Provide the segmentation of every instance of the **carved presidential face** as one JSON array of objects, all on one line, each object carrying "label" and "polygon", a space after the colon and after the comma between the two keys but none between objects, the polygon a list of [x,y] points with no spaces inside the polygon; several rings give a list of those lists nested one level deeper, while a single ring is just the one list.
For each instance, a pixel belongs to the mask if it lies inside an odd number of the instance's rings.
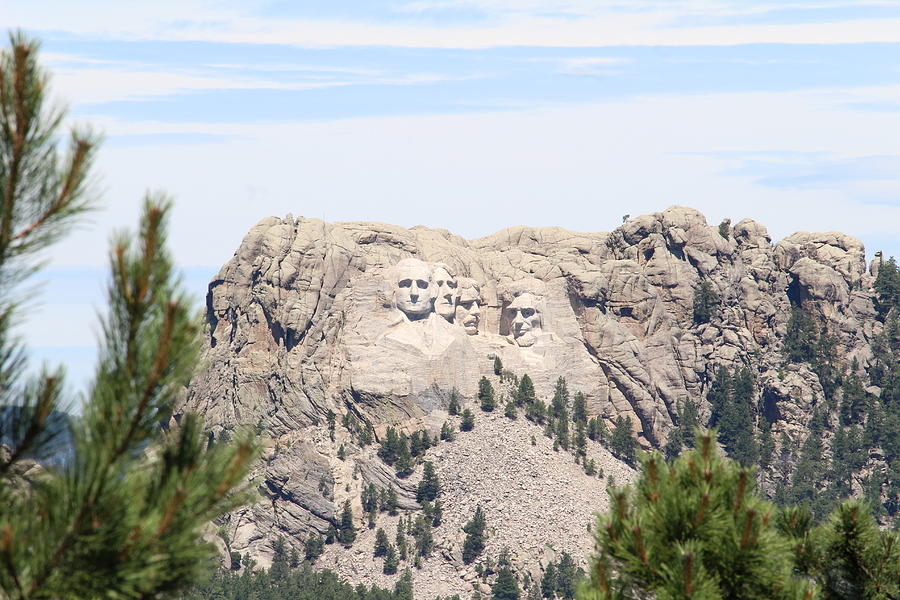
[{"label": "carved presidential face", "polygon": [[542,331],[542,320],[537,298],[530,293],[524,293],[519,296],[509,305],[508,310],[510,322],[510,331],[517,346],[526,347],[533,345]]},{"label": "carved presidential face", "polygon": [[436,289],[436,296],[434,304],[434,309],[436,313],[447,320],[453,322],[455,315],[455,309],[457,298],[457,283],[455,279],[444,267],[439,265],[435,267],[432,276],[433,282]]},{"label": "carved presidential face", "polygon": [[396,277],[395,300],[398,309],[402,311],[411,319],[417,319],[426,316],[431,312],[435,296],[435,287],[431,279],[431,271],[427,264],[417,259],[404,259],[395,266]]},{"label": "carved presidential face", "polygon": [[467,334],[475,336],[478,332],[478,326],[481,312],[479,303],[480,299],[480,293],[474,282],[468,281],[460,281],[459,288],[459,294],[455,311],[455,322],[463,326]]}]

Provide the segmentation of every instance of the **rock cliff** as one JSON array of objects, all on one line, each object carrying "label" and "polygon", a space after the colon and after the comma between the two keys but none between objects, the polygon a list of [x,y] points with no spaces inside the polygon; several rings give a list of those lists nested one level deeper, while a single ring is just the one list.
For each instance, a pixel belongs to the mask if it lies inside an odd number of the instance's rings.
[{"label": "rock cliff", "polygon": [[[490,377],[503,393],[512,393],[492,373],[494,355],[515,376],[530,375],[539,398],[550,399],[558,376],[586,396],[588,413],[611,425],[617,416],[630,417],[643,446],[663,445],[686,398],[704,399],[717,366],[749,366],[758,380],[760,410],[772,416],[774,432],[801,439],[821,385],[816,374],[800,364],[784,371],[781,347],[792,304],[804,307],[836,338],[839,355],[864,367],[878,326],[862,243],[841,233],[797,233],[773,245],[765,227],[749,219],[712,227],[697,210],[676,207],[630,220],[611,233],[578,233],[556,228],[513,227],[481,239],[466,240],[445,230],[366,223],[329,223],[303,218],[266,218],[254,227],[210,285],[207,300],[208,331],[204,360],[180,410],[200,411],[216,437],[242,426],[255,426],[272,440],[255,474],[262,499],[227,522],[231,550],[248,551],[265,561],[274,535],[285,535],[289,543],[329,527],[347,499],[358,517],[361,491],[370,483],[398,489],[401,507],[414,508],[417,473],[405,480],[377,458],[373,447],[360,447],[351,432],[369,427],[379,440],[390,425],[408,433],[425,429],[434,437],[447,419],[451,389],[472,403],[481,377]],[[477,584],[459,562],[460,527],[477,503],[487,508],[495,542],[516,549],[517,566],[524,571],[545,565],[547,548],[540,538],[563,540],[557,547],[584,556],[591,546],[586,524],[591,511],[605,507],[604,481],[586,476],[570,455],[553,452],[538,426],[480,413],[475,431],[428,451],[448,491],[448,516],[429,567],[415,574],[417,589],[464,591]],[[366,532],[357,561],[330,548],[327,561],[355,580],[378,581]],[[588,453],[619,483],[630,481],[634,472],[593,442]],[[694,293],[706,281],[719,299],[710,322],[694,323]],[[333,413],[338,424],[329,432],[328,413]]]}]

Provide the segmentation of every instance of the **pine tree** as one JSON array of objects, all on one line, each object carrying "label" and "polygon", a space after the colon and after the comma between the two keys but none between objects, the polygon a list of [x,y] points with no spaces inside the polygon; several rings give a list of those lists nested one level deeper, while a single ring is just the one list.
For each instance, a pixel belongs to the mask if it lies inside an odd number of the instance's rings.
[{"label": "pine tree", "polygon": [[390,542],[390,541],[384,529],[378,527],[373,552],[374,557],[386,556]]},{"label": "pine tree", "polygon": [[474,415],[471,410],[467,408],[463,411],[460,426],[460,431],[471,431],[474,427],[475,423],[475,419]]},{"label": "pine tree", "polygon": [[494,389],[490,382],[486,377],[482,376],[479,382],[478,398],[482,410],[488,412],[493,411],[495,407]]},{"label": "pine tree", "polygon": [[569,395],[566,382],[563,377],[559,377],[557,380],[553,397],[550,408],[550,415],[555,419],[560,419],[563,415],[567,415]]},{"label": "pine tree", "polygon": [[385,508],[390,516],[396,516],[398,509],[398,498],[397,493],[395,489],[392,484],[387,493]]},{"label": "pine tree", "polygon": [[379,457],[385,464],[392,465],[396,462],[400,452],[401,441],[394,427],[388,427],[385,434],[385,438],[381,441],[379,449],[377,453]]},{"label": "pine tree", "polygon": [[383,566],[383,573],[390,575],[396,573],[399,565],[399,557],[393,545],[388,544],[385,552]]},{"label": "pine tree", "polygon": [[709,402],[711,411],[708,425],[711,427],[717,427],[723,413],[731,398],[731,394],[732,384],[731,375],[728,369],[720,366],[716,371],[714,380],[707,394],[707,401]]},{"label": "pine tree", "polygon": [[493,359],[493,371],[494,375],[499,376],[503,373],[503,365],[500,357],[495,355]]},{"label": "pine tree", "polygon": [[557,577],[556,566],[554,562],[550,562],[545,570],[541,580],[541,589],[543,597],[549,600],[553,600],[556,596],[557,582]]},{"label": "pine tree", "polygon": [[440,483],[433,465],[432,461],[425,461],[423,469],[423,475],[417,489],[417,502],[430,501],[434,501],[440,493]]},{"label": "pine tree", "polygon": [[513,400],[509,400],[506,404],[504,414],[509,419],[513,420],[517,419],[517,415],[518,417],[516,406]]},{"label": "pine tree", "polygon": [[338,541],[346,547],[350,547],[355,540],[356,536],[356,531],[353,522],[353,515],[349,500],[345,501],[341,515],[341,519],[339,529]]},{"label": "pine tree", "polygon": [[536,398],[535,392],[532,380],[526,372],[522,377],[519,383],[515,397],[516,404],[520,406],[528,406],[535,402]]},{"label": "pine tree", "polygon": [[671,460],[677,457],[685,446],[692,447],[696,430],[700,425],[697,403],[688,397],[683,404],[679,405],[677,413],[677,427],[671,432],[664,449],[664,454],[667,460]]},{"label": "pine tree", "polygon": [[395,585],[394,592],[394,600],[413,600],[413,588],[411,570],[407,567],[402,575]]},{"label": "pine tree", "polygon": [[577,587],[583,574],[577,567],[572,556],[564,550],[557,565],[556,588],[557,595],[564,600],[574,600]]},{"label": "pine tree", "polygon": [[410,451],[408,440],[404,434],[400,439],[400,445],[395,467],[396,473],[398,477],[403,478],[407,477],[412,474],[415,464]]},{"label": "pine tree", "polygon": [[320,534],[312,533],[307,539],[304,544],[304,556],[306,561],[313,563],[322,555],[324,551],[325,539]]},{"label": "pine tree", "polygon": [[587,423],[587,413],[586,400],[584,394],[580,392],[576,392],[573,398],[572,418],[575,423]]},{"label": "pine tree", "polygon": [[787,362],[813,362],[815,358],[815,345],[818,335],[816,324],[811,315],[801,307],[794,307],[788,322],[782,352]]},{"label": "pine tree", "polygon": [[758,450],[754,433],[754,426],[752,408],[754,404],[754,380],[749,370],[745,367],[737,371],[732,380],[730,401],[725,404],[719,420],[719,440],[723,445],[730,456],[746,467],[756,463],[758,458]]},{"label": "pine tree", "polygon": [[806,507],[789,507],[777,515],[777,528],[789,542],[794,554],[793,568],[799,575],[813,580],[821,587],[821,596],[824,600],[865,599],[889,600],[900,596],[900,535],[895,531],[880,531],[868,506],[859,500],[850,500],[839,505],[825,522],[814,528],[812,519]]},{"label": "pine tree", "polygon": [[459,395],[456,389],[453,389],[450,394],[450,398],[448,407],[448,411],[449,415],[454,416],[459,415],[461,408],[459,400]]},{"label": "pine tree", "polygon": [[527,419],[537,424],[543,423],[546,417],[546,407],[543,401],[536,399],[526,405],[526,410],[525,415]]},{"label": "pine tree", "polygon": [[464,541],[462,557],[465,564],[470,564],[483,551],[485,544],[485,536],[486,522],[484,513],[480,505],[477,507],[472,519],[467,522],[463,529],[467,535]]},{"label": "pine tree", "polygon": [[892,256],[886,263],[882,258],[880,262],[874,288],[878,296],[877,309],[881,318],[884,319],[892,308],[896,308],[900,307],[900,270],[897,265],[896,259]]},{"label": "pine tree", "polygon": [[710,322],[717,314],[720,300],[709,281],[704,280],[694,289],[693,304],[693,317],[694,323],[698,325]]},{"label": "pine tree", "polygon": [[636,456],[636,443],[632,434],[632,422],[630,417],[622,418],[620,415],[616,420],[614,429],[611,435],[610,444],[610,450],[613,455],[622,460],[630,464],[634,463]]},{"label": "pine tree", "polygon": [[442,426],[440,434],[440,440],[444,441],[448,441],[452,442],[455,438],[453,426],[447,421],[445,421]]},{"label": "pine tree", "polygon": [[519,600],[521,593],[517,580],[510,566],[506,565],[501,567],[498,572],[497,577],[491,588],[493,600]]},{"label": "pine tree", "polygon": [[45,598],[150,597],[183,590],[199,573],[216,550],[201,538],[209,521],[243,504],[246,494],[235,494],[257,452],[257,445],[244,435],[232,444],[210,444],[198,417],[185,414],[178,425],[163,433],[158,424],[167,421],[175,400],[197,362],[199,330],[186,295],[180,288],[165,244],[171,203],[161,196],[147,195],[136,237],[122,232],[113,238],[107,313],[102,322],[98,365],[83,402],[81,418],[70,423],[72,444],[64,470],[47,465],[38,484],[19,494],[13,476],[25,458],[45,458],[59,450],[61,429],[52,425],[67,393],[61,369],[45,369],[29,377],[23,348],[10,330],[21,314],[23,291],[15,289],[36,270],[36,254],[66,234],[82,214],[92,207],[91,170],[98,139],[85,131],[73,130],[65,156],[58,149],[63,112],[48,106],[49,79],[38,63],[38,44],[15,32],[0,57],[0,268],[0,405],[15,408],[4,413],[7,450],[0,455],[0,596],[20,599]]},{"label": "pine tree", "polygon": [[576,430],[574,438],[574,446],[576,455],[583,458],[586,456],[587,446],[587,439],[584,421],[579,421],[576,425]]},{"label": "pine tree", "polygon": [[611,511],[599,519],[595,532],[598,554],[593,560],[590,585],[585,587],[584,598],[603,599],[628,598],[776,599],[811,598],[814,593],[806,578],[794,574],[792,554],[774,524],[775,508],[754,493],[754,479],[752,471],[720,457],[710,433],[698,437],[696,449],[684,453],[669,467],[658,453],[645,457],[640,478],[632,489],[624,488],[611,491]]}]

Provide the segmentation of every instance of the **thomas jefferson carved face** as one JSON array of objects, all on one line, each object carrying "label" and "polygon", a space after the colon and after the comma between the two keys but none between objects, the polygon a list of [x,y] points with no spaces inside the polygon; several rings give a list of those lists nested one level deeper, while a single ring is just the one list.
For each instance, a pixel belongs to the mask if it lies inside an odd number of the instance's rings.
[{"label": "thomas jefferson carved face", "polygon": [[435,287],[432,281],[430,268],[421,260],[410,258],[399,261],[395,268],[396,275],[395,300],[397,307],[412,320],[423,318],[431,312],[435,296]]},{"label": "thomas jefferson carved face", "polygon": [[455,279],[443,265],[437,265],[432,273],[432,277],[436,290],[436,296],[434,304],[434,309],[436,313],[451,322],[454,320],[457,297],[457,283]]},{"label": "thomas jefferson carved face", "polygon": [[521,347],[528,347],[533,345],[542,331],[542,321],[537,299],[532,293],[524,293],[514,299],[507,309],[510,317],[510,330],[516,344]]},{"label": "thomas jefferson carved face", "polygon": [[478,332],[478,326],[481,312],[479,304],[480,298],[480,292],[477,285],[474,281],[467,279],[461,279],[459,282],[459,294],[455,311],[455,322],[462,325],[468,335],[476,335]]}]

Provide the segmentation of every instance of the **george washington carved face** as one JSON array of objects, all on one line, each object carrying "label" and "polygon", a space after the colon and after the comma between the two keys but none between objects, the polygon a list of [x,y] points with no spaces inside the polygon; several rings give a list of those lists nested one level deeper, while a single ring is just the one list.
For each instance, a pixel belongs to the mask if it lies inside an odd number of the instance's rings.
[{"label": "george washington carved face", "polygon": [[398,309],[405,313],[412,321],[425,317],[432,311],[436,290],[431,277],[431,270],[427,264],[418,259],[410,258],[399,261],[395,267],[395,301]]},{"label": "george washington carved face", "polygon": [[436,296],[434,304],[434,309],[436,313],[451,322],[454,320],[457,297],[457,284],[456,279],[452,276],[444,265],[435,265],[432,275],[432,279],[436,290]]},{"label": "george washington carved face", "polygon": [[533,345],[542,331],[542,320],[537,297],[527,292],[516,297],[507,309],[509,317],[511,334],[516,344],[521,347],[528,347]]},{"label": "george washington carved face", "polygon": [[476,335],[478,332],[478,327],[481,313],[480,308],[480,291],[476,282],[470,279],[460,277],[458,289],[459,293],[455,310],[455,322],[462,325],[468,335]]}]

